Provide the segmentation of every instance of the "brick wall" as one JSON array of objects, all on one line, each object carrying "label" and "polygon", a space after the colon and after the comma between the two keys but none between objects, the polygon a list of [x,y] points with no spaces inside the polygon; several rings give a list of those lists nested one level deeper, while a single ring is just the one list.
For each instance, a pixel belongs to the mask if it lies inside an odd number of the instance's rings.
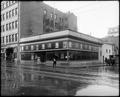
[{"label": "brick wall", "polygon": [[43,34],[43,18],[42,9],[40,7],[40,2],[24,2],[26,1],[22,2],[21,3],[20,10],[21,8],[20,13],[20,26],[21,38],[26,37],[33,36],[41,34]]},{"label": "brick wall", "polygon": [[[46,4],[42,2],[33,1],[29,2],[27,1],[23,1],[25,2],[21,2],[20,11],[20,26],[21,38],[27,37],[34,36],[46,33],[49,33],[49,31],[48,32],[46,31],[45,33],[45,29],[43,32],[43,28],[44,26],[46,30],[46,26],[47,25],[43,26],[44,10],[47,10],[47,19],[52,20],[51,15],[52,12],[54,15],[54,8],[53,8]],[[51,26],[50,29],[52,29],[52,31],[51,32],[64,30],[69,28],[73,30],[77,30],[77,20],[76,16],[72,15],[74,14],[69,14],[69,15],[60,11],[56,9],[55,8],[55,13],[57,16],[56,21],[55,19],[55,23],[57,23],[60,27],[60,25],[63,26],[62,29],[57,28],[57,26],[54,30],[53,28],[55,27],[51,28]],[[49,27],[48,25],[48,30],[49,28]]]}]

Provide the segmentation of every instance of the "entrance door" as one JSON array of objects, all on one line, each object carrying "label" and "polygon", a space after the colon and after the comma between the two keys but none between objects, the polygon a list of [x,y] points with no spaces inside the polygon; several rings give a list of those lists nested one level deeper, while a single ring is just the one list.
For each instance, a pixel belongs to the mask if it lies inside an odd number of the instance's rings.
[{"label": "entrance door", "polygon": [[46,60],[46,52],[44,51],[40,53],[41,57],[39,58],[41,58],[41,62],[45,62]]},{"label": "entrance door", "polygon": [[33,53],[35,54],[35,59],[37,55],[37,57],[40,57],[40,61],[43,62],[47,61],[46,60],[46,52],[44,51],[40,51],[42,52],[37,52]]},{"label": "entrance door", "polygon": [[7,48],[6,51],[6,60],[10,60],[10,62],[13,58],[13,53],[14,49],[12,48]]}]

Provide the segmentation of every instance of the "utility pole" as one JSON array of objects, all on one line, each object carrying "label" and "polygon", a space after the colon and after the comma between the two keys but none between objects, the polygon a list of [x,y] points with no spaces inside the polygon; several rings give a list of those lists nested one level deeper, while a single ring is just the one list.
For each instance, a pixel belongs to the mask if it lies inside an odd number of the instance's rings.
[{"label": "utility pole", "polygon": [[18,50],[17,54],[17,58],[18,64],[21,60],[20,51],[20,1],[18,1],[18,45],[17,46]]},{"label": "utility pole", "polygon": [[[54,10],[53,10],[53,28],[55,32],[55,3],[54,3],[54,8],[53,8]],[[53,1],[54,2],[54,1]]]}]

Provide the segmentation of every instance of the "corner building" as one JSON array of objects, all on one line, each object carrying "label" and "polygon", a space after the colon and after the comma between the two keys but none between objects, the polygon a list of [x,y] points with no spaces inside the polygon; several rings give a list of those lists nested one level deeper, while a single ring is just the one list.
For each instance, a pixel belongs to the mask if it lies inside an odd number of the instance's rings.
[{"label": "corner building", "polygon": [[[9,34],[6,30],[0,34],[2,35],[0,36],[4,37],[4,42],[2,45],[2,54],[6,56],[10,56],[12,54],[8,54],[8,51],[12,50],[11,51],[14,56],[15,59],[16,55],[20,56],[21,61],[22,60],[32,60],[34,61],[38,56],[41,58],[41,62],[51,62],[54,56],[57,57],[57,61],[60,63],[65,62],[69,62],[73,63],[76,61],[80,62],[81,61],[90,61],[94,60],[99,61],[101,60],[101,56],[100,54],[101,50],[101,46],[102,44],[100,40],[96,38],[77,32],[77,18],[73,13],[67,12],[69,13],[64,13],[45,4],[45,3],[39,1],[24,2],[14,1],[14,7],[16,4],[17,10],[17,17],[16,15],[17,23],[17,27],[15,31],[17,35],[17,38],[15,38],[15,34],[14,37],[14,42],[11,42],[13,38],[12,35],[14,30],[13,29],[8,32],[10,32]],[[6,15],[6,10],[12,10],[13,6],[12,4],[11,7],[5,8],[2,9],[2,14]],[[2,26],[3,24],[6,29],[6,23],[7,19],[4,19],[4,21],[2,21]],[[11,1],[5,1],[1,3],[4,4],[8,2],[10,3]],[[8,40],[6,44],[6,41],[8,35]],[[17,39],[17,41],[15,41],[15,39]],[[3,19],[3,15],[2,16]]]}]

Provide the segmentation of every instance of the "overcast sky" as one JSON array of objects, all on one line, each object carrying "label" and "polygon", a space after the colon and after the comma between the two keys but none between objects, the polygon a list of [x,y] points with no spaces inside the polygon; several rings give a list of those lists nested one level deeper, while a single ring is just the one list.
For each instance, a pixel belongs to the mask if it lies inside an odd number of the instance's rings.
[{"label": "overcast sky", "polygon": [[108,30],[111,27],[115,27],[119,25],[119,5],[118,1],[45,1],[43,2],[62,11],[63,12],[67,12],[69,11],[74,13],[77,17],[78,31],[82,33],[89,34],[90,36],[90,34],[95,37],[100,38],[107,36]]}]

